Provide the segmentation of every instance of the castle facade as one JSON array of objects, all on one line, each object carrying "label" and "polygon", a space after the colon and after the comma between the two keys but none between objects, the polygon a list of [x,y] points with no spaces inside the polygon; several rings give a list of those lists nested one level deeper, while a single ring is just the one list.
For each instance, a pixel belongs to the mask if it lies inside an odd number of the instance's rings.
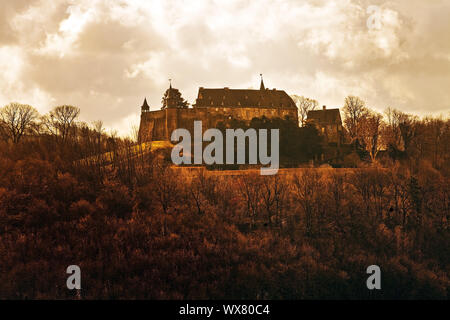
[{"label": "castle facade", "polygon": [[141,118],[139,132],[139,138],[140,142],[163,140],[170,140],[173,129],[184,128],[192,132],[194,127],[194,121],[202,121],[203,129],[215,128],[220,122],[225,124],[233,120],[243,121],[249,123],[254,118],[266,117],[270,119],[277,118],[291,120],[298,124],[298,110],[293,100],[285,91],[265,88],[262,78],[259,90],[247,89],[216,88],[212,89],[200,87],[195,104],[190,109],[182,98],[180,92],[170,85],[163,98],[161,110],[151,111],[145,99],[141,109]]},{"label": "castle facade", "polygon": [[339,109],[338,108],[328,109],[324,105],[321,110],[312,110],[307,113],[307,123],[314,125],[318,130],[321,135],[325,137],[324,142],[328,144],[333,144],[339,147],[344,143],[344,129],[342,125],[342,122]]}]

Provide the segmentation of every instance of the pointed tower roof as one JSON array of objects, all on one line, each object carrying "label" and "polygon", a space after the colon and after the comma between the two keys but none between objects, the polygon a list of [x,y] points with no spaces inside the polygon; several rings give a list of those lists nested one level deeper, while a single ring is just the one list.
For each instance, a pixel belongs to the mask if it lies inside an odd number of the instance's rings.
[{"label": "pointed tower roof", "polygon": [[265,90],[264,82],[263,81],[263,77],[261,73],[260,75],[261,79],[260,90]]},{"label": "pointed tower roof", "polygon": [[173,89],[171,84],[172,80],[173,79],[169,79],[169,84],[168,93],[167,97],[168,99],[172,97],[172,91],[175,89]]},{"label": "pointed tower roof", "polygon": [[141,107],[142,110],[149,110],[149,106],[147,102],[146,97],[145,98],[143,104]]}]

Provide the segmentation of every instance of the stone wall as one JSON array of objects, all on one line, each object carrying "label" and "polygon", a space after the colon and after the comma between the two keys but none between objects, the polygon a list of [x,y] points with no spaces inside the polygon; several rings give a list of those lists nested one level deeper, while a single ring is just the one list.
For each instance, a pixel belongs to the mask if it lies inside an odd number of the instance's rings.
[{"label": "stone wall", "polygon": [[197,107],[187,109],[171,108],[155,111],[145,111],[141,113],[141,119],[139,133],[139,138],[141,142],[163,140],[169,140],[171,135],[172,131],[178,128],[185,128],[192,132],[194,121],[202,120],[203,124],[203,130],[216,127],[220,121],[225,122],[232,119],[241,120],[249,122],[255,117],[259,118],[263,116],[270,118],[279,118],[283,119],[287,117],[298,123],[298,116],[297,109],[291,108],[268,108],[220,107]]},{"label": "stone wall", "polygon": [[341,124],[315,124],[320,133],[325,137],[325,141],[327,144],[330,143],[334,143],[338,146],[340,146],[343,142],[344,135],[343,130],[343,128]]}]

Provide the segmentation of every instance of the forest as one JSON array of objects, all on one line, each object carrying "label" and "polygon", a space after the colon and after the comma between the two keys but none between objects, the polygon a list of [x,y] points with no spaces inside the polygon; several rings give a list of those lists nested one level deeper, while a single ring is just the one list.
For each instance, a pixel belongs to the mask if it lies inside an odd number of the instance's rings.
[{"label": "forest", "polygon": [[[446,299],[450,298],[449,176],[450,121],[434,117],[419,118],[390,108],[383,117],[360,105],[357,111],[351,98],[344,107],[345,123],[349,143],[359,156],[353,168],[310,168],[305,166],[283,171],[274,176],[261,176],[251,170],[222,171],[173,167],[163,152],[152,152],[132,139],[106,133],[100,121],[89,125],[78,120],[80,109],[72,106],[56,107],[46,115],[40,115],[30,106],[11,103],[0,110],[0,299]],[[302,133],[316,137],[314,130],[301,127],[292,131],[297,144],[285,144],[282,154],[303,154],[305,161],[320,150],[320,143],[305,154],[298,150],[308,140]],[[382,290],[368,290],[366,268],[374,264],[380,266],[382,274]],[[70,265],[79,265],[82,273],[82,290],[68,290],[66,268]]]}]

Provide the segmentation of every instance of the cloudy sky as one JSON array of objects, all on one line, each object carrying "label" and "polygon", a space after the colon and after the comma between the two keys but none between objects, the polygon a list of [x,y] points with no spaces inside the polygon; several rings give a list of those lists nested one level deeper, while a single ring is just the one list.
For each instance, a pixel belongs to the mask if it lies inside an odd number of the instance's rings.
[{"label": "cloudy sky", "polygon": [[263,72],[266,86],[317,99],[321,105],[340,108],[346,95],[359,95],[371,107],[380,111],[389,106],[420,115],[429,114],[450,114],[450,0],[398,0],[394,1],[358,0],[327,1],[323,0],[184,1],[108,0],[0,0],[0,106],[15,101],[32,105],[44,114],[56,105],[69,104],[81,107],[81,119],[87,121],[102,120],[108,128],[127,134],[139,120],[139,107],[146,96],[152,108],[157,109],[169,78],[189,102],[194,102],[199,87],[259,88],[259,74]]}]

